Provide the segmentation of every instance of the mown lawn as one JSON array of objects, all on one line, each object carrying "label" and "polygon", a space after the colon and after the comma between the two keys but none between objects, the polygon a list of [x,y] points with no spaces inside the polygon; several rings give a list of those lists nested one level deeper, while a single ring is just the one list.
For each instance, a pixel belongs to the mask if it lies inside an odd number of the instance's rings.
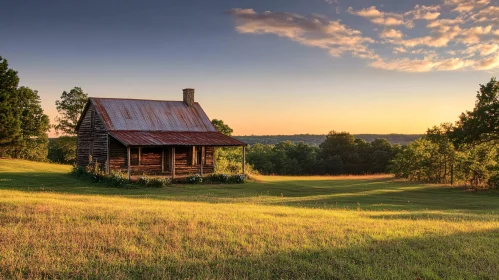
[{"label": "mown lawn", "polygon": [[181,185],[159,189],[115,189],[80,181],[66,175],[69,166],[0,159],[0,278],[140,278],[144,279],[187,278],[229,278],[416,279],[496,279],[499,274],[499,192],[467,192],[459,187],[413,184],[395,180],[388,176],[356,177],[261,177],[259,182],[236,185]]}]

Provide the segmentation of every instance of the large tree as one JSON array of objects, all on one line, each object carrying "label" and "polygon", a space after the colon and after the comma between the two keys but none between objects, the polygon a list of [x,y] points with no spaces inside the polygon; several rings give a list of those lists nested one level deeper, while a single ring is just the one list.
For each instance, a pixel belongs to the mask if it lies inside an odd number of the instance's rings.
[{"label": "large tree", "polygon": [[[20,135],[21,131],[19,115],[19,111],[17,109],[17,101],[16,92],[19,81],[16,71],[8,67],[8,61],[0,56],[0,146],[11,142],[17,139]],[[1,157],[1,150],[0,155]]]},{"label": "large tree", "polygon": [[79,119],[83,111],[85,106],[88,99],[88,95],[79,87],[75,87],[68,92],[64,90],[61,96],[61,99],[56,101],[56,106],[57,110],[60,115],[55,120],[59,123],[55,127],[56,130],[62,132],[67,135],[76,135],[76,127]]},{"label": "large tree", "polygon": [[21,87],[17,89],[17,107],[21,130],[20,137],[11,143],[11,156],[17,158],[21,158],[33,160],[42,160],[46,158],[48,141],[47,132],[50,128],[49,119],[47,115],[45,115],[41,106],[41,101],[37,91],[26,87]]},{"label": "large tree", "polygon": [[461,114],[459,121],[457,121],[456,126],[451,134],[451,138],[456,145],[470,144],[475,143],[481,143],[499,140],[499,83],[494,77],[487,84],[481,85],[476,97],[475,108],[471,111],[467,111]]},{"label": "large tree", "polygon": [[45,160],[47,153],[47,147],[48,141],[47,132],[50,126],[48,116],[43,113],[38,92],[27,87],[18,87],[19,81],[16,71],[9,69],[7,61],[0,57],[0,156],[4,156],[34,160]]}]

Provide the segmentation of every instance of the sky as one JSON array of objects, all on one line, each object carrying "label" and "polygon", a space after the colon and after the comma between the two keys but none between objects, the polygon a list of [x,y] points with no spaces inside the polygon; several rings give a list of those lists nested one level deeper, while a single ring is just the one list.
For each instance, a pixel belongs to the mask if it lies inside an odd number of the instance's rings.
[{"label": "sky", "polygon": [[55,103],[63,91],[79,86],[92,97],[103,97],[182,100],[182,88],[196,88],[196,98],[210,118],[222,119],[233,128],[235,135],[324,134],[332,130],[356,133],[424,133],[428,127],[445,122],[454,122],[461,112],[472,109],[479,84],[486,83],[499,72],[499,0],[432,0],[410,1],[388,0],[379,1],[357,0],[282,0],[246,1],[242,0],[204,1],[57,0],[3,1],[0,22],[0,55],[8,60],[10,67],[19,72],[20,84],[38,90],[45,112],[53,122],[57,114]]}]

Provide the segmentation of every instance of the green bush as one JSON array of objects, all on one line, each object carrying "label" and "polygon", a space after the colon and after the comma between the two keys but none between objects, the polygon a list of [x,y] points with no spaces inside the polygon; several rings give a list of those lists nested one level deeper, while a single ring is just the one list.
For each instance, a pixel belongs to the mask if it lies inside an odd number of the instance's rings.
[{"label": "green bush", "polygon": [[238,174],[236,175],[231,175],[229,178],[229,182],[232,183],[244,183],[245,181],[245,175],[243,174]]},{"label": "green bush", "polygon": [[172,180],[170,178],[152,177],[143,175],[143,176],[140,177],[137,183],[148,187],[155,187],[159,188],[168,186],[168,185],[172,184]]},{"label": "green bush", "polygon": [[186,178],[186,182],[192,184],[201,184],[203,182],[203,178],[198,174],[194,174],[196,175],[187,176]]},{"label": "green bush", "polygon": [[229,182],[229,180],[230,176],[226,174],[215,174],[217,173],[209,175],[207,178],[206,178],[208,182],[217,183],[225,183]]},{"label": "green bush", "polygon": [[125,173],[117,171],[113,171],[108,175],[107,175],[105,179],[105,183],[110,186],[117,187],[123,187],[127,185],[129,183],[127,175]]}]

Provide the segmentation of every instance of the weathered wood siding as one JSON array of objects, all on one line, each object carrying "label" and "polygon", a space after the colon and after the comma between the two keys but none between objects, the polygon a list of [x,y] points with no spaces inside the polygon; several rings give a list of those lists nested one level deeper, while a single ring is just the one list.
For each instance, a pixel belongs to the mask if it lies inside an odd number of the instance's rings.
[{"label": "weathered wood siding", "polygon": [[110,137],[110,170],[119,170],[126,169],[127,167],[127,148],[121,143],[112,137]]},{"label": "weathered wood siding", "polygon": [[[165,162],[164,167],[165,171],[163,173],[161,164],[162,154],[162,147],[143,147],[141,154],[140,164],[131,166],[132,175],[152,174],[150,175],[156,174],[171,175],[169,164],[170,160],[169,155],[171,152],[171,147],[166,146],[164,149]],[[196,174],[200,173],[200,165],[191,165],[192,154],[191,153],[192,147],[176,147],[175,165],[176,175],[183,175]],[[123,172],[127,172],[127,150],[125,146],[113,138],[111,136],[110,145],[110,170],[119,170]],[[214,147],[206,147],[205,155],[206,159],[206,163],[203,168],[203,172],[206,174],[213,173],[214,169],[213,162]]]},{"label": "weathered wood siding", "polygon": [[97,114],[93,105],[90,105],[86,112],[81,124],[77,133],[78,137],[77,162],[77,166],[86,166],[90,163],[90,159],[104,165],[107,159],[107,141],[108,133],[102,120]]}]

